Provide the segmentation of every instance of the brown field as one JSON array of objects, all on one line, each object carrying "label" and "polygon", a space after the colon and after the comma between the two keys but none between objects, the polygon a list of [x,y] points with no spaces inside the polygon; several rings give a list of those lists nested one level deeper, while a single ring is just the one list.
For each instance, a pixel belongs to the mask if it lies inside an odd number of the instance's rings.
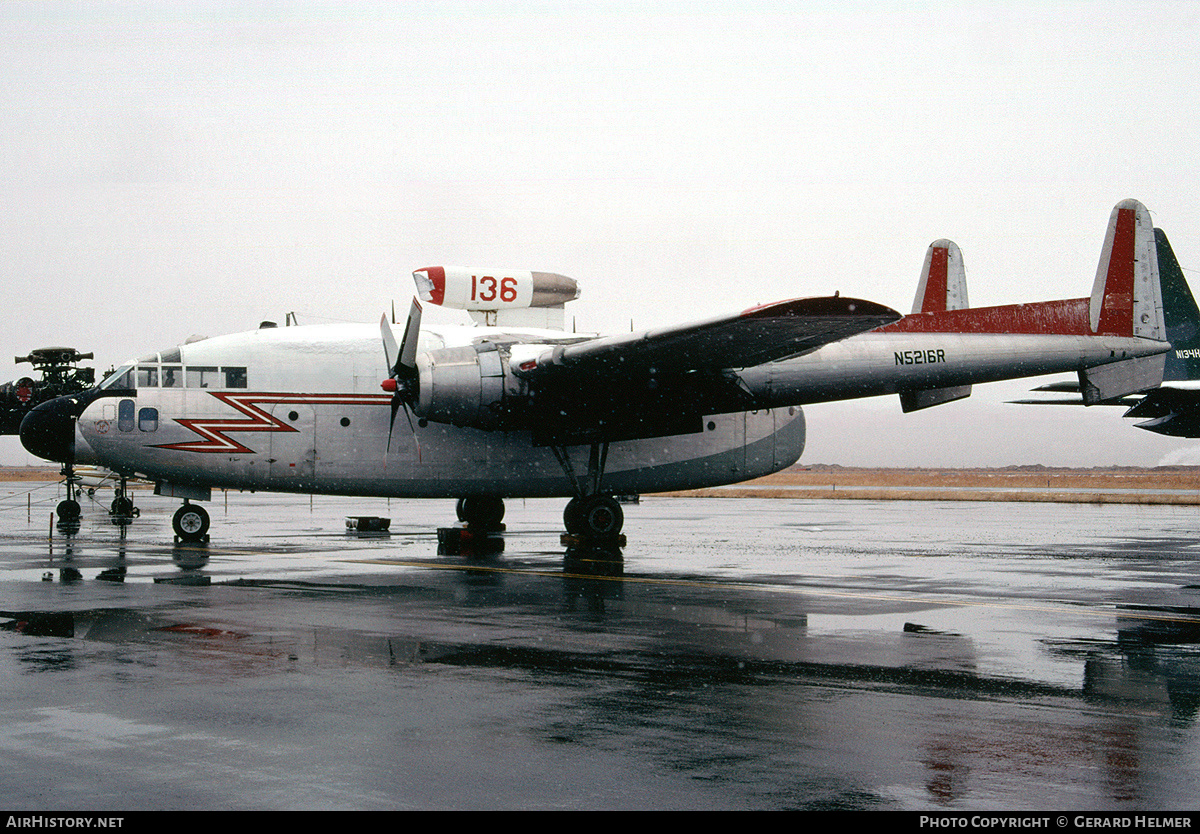
[{"label": "brown field", "polygon": [[[1081,503],[1200,504],[1200,467],[1114,468],[1071,469],[1034,466],[979,469],[903,468],[898,469],[841,467],[833,464],[799,467],[739,485],[737,489],[720,488],[678,492],[668,495],[729,498],[752,497],[821,499],[1024,501]],[[60,477],[56,467],[0,467],[0,481],[55,481]],[[1156,490],[1193,490],[1197,494],[1154,494]],[[1129,493],[1089,492],[1089,490],[1136,490]]]},{"label": "brown field", "polygon": [[[711,497],[779,497],[808,499],[1030,501],[1076,503],[1200,504],[1200,467],[1114,468],[1071,469],[1035,466],[977,469],[906,468],[902,469],[851,468],[832,465],[799,467],[740,485],[738,489],[707,489],[670,494]],[[1153,494],[1155,490],[1194,490],[1196,494]],[[1138,491],[1127,493],[1100,492],[1117,489]]]},{"label": "brown field", "polygon": [[0,481],[56,481],[59,477],[59,469],[55,467],[0,467]]}]

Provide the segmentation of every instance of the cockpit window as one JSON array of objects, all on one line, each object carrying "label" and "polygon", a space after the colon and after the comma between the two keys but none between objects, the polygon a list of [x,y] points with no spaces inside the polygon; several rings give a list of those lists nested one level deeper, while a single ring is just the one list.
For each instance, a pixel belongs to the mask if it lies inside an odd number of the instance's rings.
[{"label": "cockpit window", "polygon": [[215,367],[199,366],[188,366],[186,369],[186,388],[215,388],[219,387],[218,376],[218,369]]},{"label": "cockpit window", "polygon": [[99,388],[104,389],[129,389],[133,388],[133,377],[134,367],[131,365],[120,367],[108,375],[101,383]]},{"label": "cockpit window", "polygon": [[[148,357],[118,368],[102,381],[99,387],[103,389],[179,388],[222,389],[244,389],[248,387],[248,374],[246,366],[186,366],[179,364],[155,364],[155,357]],[[179,350],[162,354],[164,358],[172,354],[178,359]]]}]

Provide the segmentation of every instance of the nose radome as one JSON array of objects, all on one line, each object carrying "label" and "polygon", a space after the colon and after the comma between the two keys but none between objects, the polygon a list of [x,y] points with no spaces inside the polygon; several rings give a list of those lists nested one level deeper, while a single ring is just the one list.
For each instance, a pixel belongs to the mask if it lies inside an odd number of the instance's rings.
[{"label": "nose radome", "polygon": [[21,443],[30,453],[45,459],[65,464],[74,462],[76,422],[85,405],[78,397],[64,396],[47,401],[35,407],[22,420],[19,431]]}]

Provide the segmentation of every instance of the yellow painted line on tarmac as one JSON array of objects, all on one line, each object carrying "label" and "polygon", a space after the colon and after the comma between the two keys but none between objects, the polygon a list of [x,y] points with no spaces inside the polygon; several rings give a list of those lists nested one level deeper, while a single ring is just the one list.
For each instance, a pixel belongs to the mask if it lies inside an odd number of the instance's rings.
[{"label": "yellow painted line on tarmac", "polygon": [[1200,616],[1130,610],[1126,613],[1116,605],[1101,609],[1063,605],[1041,605],[940,598],[828,590],[806,586],[774,585],[734,582],[705,581],[632,576],[613,576],[534,569],[520,569],[486,565],[442,564],[383,559],[349,559],[340,561],[435,570],[451,570],[500,573],[638,584],[726,590],[739,590],[768,591],[859,600],[982,608],[1062,614],[1067,613],[1110,618],[1116,615],[1136,619],[1163,622],[1200,624]]}]

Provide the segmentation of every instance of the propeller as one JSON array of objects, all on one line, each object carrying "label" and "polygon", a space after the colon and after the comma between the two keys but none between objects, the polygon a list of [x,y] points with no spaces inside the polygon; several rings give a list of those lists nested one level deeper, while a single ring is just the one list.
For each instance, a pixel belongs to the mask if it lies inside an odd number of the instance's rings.
[{"label": "propeller", "polygon": [[414,297],[401,341],[397,344],[386,314],[381,318],[381,331],[386,359],[389,371],[389,378],[381,383],[381,387],[392,394],[387,450],[390,451],[390,444],[397,412],[403,407],[415,438],[415,430],[412,425],[411,408],[415,403],[419,392],[419,376],[416,364],[417,347],[422,311],[420,302]]}]

